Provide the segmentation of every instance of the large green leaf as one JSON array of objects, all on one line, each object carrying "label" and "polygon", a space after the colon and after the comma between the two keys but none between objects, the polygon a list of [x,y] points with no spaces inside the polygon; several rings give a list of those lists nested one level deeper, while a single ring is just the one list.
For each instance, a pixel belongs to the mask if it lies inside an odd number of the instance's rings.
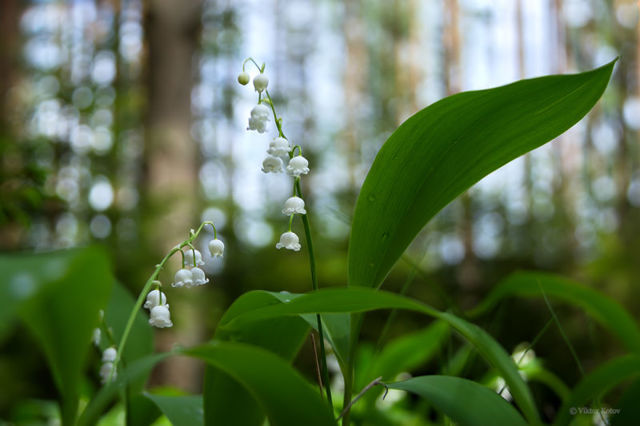
[{"label": "large green leaf", "polygon": [[381,376],[383,380],[391,380],[400,373],[409,372],[425,363],[439,351],[443,342],[449,335],[449,327],[447,323],[442,321],[438,321],[433,324],[419,331],[405,335],[395,339],[384,346],[380,353],[374,356],[367,371],[356,375],[356,389],[361,389],[370,381]]},{"label": "large green leaf", "polygon": [[269,305],[262,308],[255,306],[250,310],[225,316],[218,327],[225,329],[239,329],[254,322],[285,316],[294,316],[313,313],[335,313],[362,312],[379,309],[405,309],[423,313],[445,321],[456,330],[477,349],[480,354],[496,369],[505,380],[515,400],[529,422],[535,424],[539,423],[539,417],[529,389],[519,374],[515,363],[502,347],[482,329],[449,313],[441,312],[429,306],[397,294],[358,287],[325,289],[290,298],[290,302]]},{"label": "large green leaf", "polygon": [[85,248],[40,254],[13,255],[0,257],[0,300],[5,298],[16,305],[8,308],[9,312],[18,313],[44,351],[56,384],[62,396],[62,418],[64,424],[73,424],[78,407],[79,387],[85,366],[93,329],[99,321],[98,311],[106,306],[113,281],[107,257],[99,248]]},{"label": "large green leaf", "polygon": [[640,357],[636,355],[627,355],[629,356],[620,357],[600,366],[595,370],[583,378],[573,390],[570,396],[562,405],[554,422],[554,425],[565,425],[570,423],[571,417],[576,415],[576,409],[586,406],[588,402],[603,396],[614,387],[622,382],[629,380],[634,380],[640,377]]},{"label": "large green leaf", "polygon": [[175,351],[149,355],[128,364],[126,368],[121,367],[115,380],[102,387],[85,408],[78,419],[77,426],[91,426],[96,424],[102,413],[108,406],[128,384],[138,381],[142,377],[146,377],[154,366],[168,357],[179,352]]},{"label": "large green leaf", "polygon": [[[105,312],[104,320],[106,325],[112,330],[115,341],[119,342],[134,304],[135,300],[127,290],[120,284],[116,283],[113,288],[110,299]],[[139,310],[136,316],[130,333],[128,342],[122,355],[122,359],[125,363],[129,363],[148,355],[152,353],[153,349],[153,329],[149,325],[147,316],[143,310]],[[147,376],[142,376],[132,383],[129,390],[132,394],[136,394],[142,391],[146,382]]]},{"label": "large green leaf", "polygon": [[[207,365],[203,391],[205,425],[212,425],[224,424],[228,426],[262,426],[265,413],[253,396],[249,391],[223,370]],[[298,352],[308,333],[309,326],[303,319],[295,317],[282,317],[270,319],[260,323],[249,324],[241,329],[231,330],[217,329],[216,334],[216,339],[250,344],[270,351],[291,362]],[[250,293],[244,294],[234,302],[224,315],[222,320],[229,315],[237,315],[255,308],[279,302],[279,297],[283,294],[257,291]]]},{"label": "large green leaf", "polygon": [[508,162],[546,143],[570,128],[590,110],[603,93],[613,69],[614,62],[597,69],[576,75],[552,76],[525,80],[493,89],[460,93],[441,100],[418,112],[402,124],[385,143],[379,152],[362,187],[355,209],[349,247],[349,285],[375,287],[381,284],[390,269],[419,231],[434,215],[465,190],[485,176]]},{"label": "large green leaf", "polygon": [[389,388],[403,390],[418,394],[423,397],[458,424],[472,426],[483,426],[487,425],[502,426],[526,426],[527,424],[517,411],[495,392],[475,382],[466,379],[450,376],[439,376],[435,375],[416,377],[408,380],[387,385]]},{"label": "large green leaf", "polygon": [[478,307],[469,314],[473,316],[486,312],[506,297],[514,296],[533,297],[543,297],[543,291],[548,297],[558,299],[583,309],[588,314],[620,339],[629,351],[640,353],[640,330],[632,316],[615,301],[604,295],[590,288],[563,277],[553,274],[538,272],[516,272],[497,285]]},{"label": "large green leaf", "polygon": [[298,372],[284,360],[271,352],[254,346],[237,343],[213,341],[209,344],[185,351],[185,354],[199,358],[216,368],[221,369],[249,391],[267,415],[270,426],[320,426],[335,425],[333,414],[322,400],[318,390],[314,388],[301,377]]},{"label": "large green leaf", "polygon": [[199,395],[163,395],[148,393],[143,394],[156,404],[161,411],[169,420],[173,426],[198,426],[203,425],[203,418],[202,397]]},{"label": "large green leaf", "polygon": [[616,405],[616,408],[620,410],[617,414],[611,416],[611,426],[637,426],[638,420],[640,417],[640,404],[637,403],[640,401],[640,380],[636,380],[624,393]]}]

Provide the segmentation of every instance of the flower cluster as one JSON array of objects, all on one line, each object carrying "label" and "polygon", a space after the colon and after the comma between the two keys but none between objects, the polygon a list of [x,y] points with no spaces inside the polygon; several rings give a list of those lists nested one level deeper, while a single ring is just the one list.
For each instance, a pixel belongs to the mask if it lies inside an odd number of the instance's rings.
[{"label": "flower cluster", "polygon": [[156,267],[153,273],[142,290],[141,295],[146,294],[144,305],[140,296],[130,316],[119,343],[117,346],[111,329],[106,324],[104,320],[104,312],[100,309],[99,316],[100,326],[94,329],[92,336],[93,343],[100,349],[103,337],[107,339],[109,347],[102,352],[102,364],[99,372],[103,385],[115,379],[120,356],[124,349],[138,309],[142,307],[149,310],[150,315],[149,324],[154,327],[161,328],[173,327],[166,293],[161,291],[162,283],[155,279],[170,258],[177,253],[181,252],[182,266],[176,273],[171,287],[191,287],[205,285],[210,281],[200,267],[205,264],[202,254],[191,245],[201,232],[205,225],[209,225],[213,230],[214,239],[209,242],[208,246],[211,257],[222,257],[224,252],[224,243],[218,239],[216,229],[213,223],[205,220],[200,226],[197,231],[191,230],[189,234],[189,238],[173,248]]},{"label": "flower cluster", "polygon": [[247,130],[255,130],[259,133],[265,133],[271,111],[279,134],[269,143],[261,170],[265,173],[280,173],[285,171],[294,178],[293,194],[285,203],[281,212],[285,215],[290,216],[288,231],[282,234],[276,248],[283,248],[295,251],[299,251],[301,247],[298,236],[291,230],[294,214],[306,215],[305,203],[300,192],[299,180],[301,176],[309,173],[309,162],[302,154],[302,148],[298,145],[292,146],[282,131],[282,119],[277,116],[273,102],[267,90],[269,79],[264,73],[265,65],[259,66],[251,57],[243,62],[243,70],[238,76],[238,82],[243,85],[248,85],[251,76],[244,70],[248,61],[257,67],[259,72],[253,79],[254,88],[258,95],[258,104],[251,109]]},{"label": "flower cluster", "polygon": [[[189,244],[184,248],[179,250],[182,254],[182,268],[175,273],[174,280],[170,286],[190,288],[207,284],[209,281],[204,272],[200,267],[205,264],[201,252]],[[167,302],[166,294],[159,290],[161,284],[159,281],[155,281],[156,289],[152,290],[148,293],[144,307],[150,311],[150,315],[149,324],[158,328],[167,328],[173,325],[170,316],[169,306]],[[222,257],[224,252],[224,243],[220,240],[215,238],[209,242],[209,250],[212,257]]]}]

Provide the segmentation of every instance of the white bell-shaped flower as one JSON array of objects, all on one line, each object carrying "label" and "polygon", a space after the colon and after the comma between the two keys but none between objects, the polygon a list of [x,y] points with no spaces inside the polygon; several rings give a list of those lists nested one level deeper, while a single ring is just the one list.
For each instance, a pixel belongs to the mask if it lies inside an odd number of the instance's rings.
[{"label": "white bell-shaped flower", "polygon": [[259,92],[260,93],[266,89],[268,85],[269,81],[268,77],[263,73],[259,73],[256,77],[255,76],[253,82],[255,90]]},{"label": "white bell-shaped flower", "polygon": [[156,288],[155,290],[150,291],[147,295],[145,303],[143,307],[150,310],[154,308],[155,306],[162,305],[166,304],[167,299],[165,294]]},{"label": "white bell-shaped flower", "polygon": [[251,115],[248,121],[249,127],[248,125],[247,130],[255,130],[259,133],[264,133],[266,130],[266,125],[269,120],[269,116],[270,112],[268,107],[262,104],[257,104],[251,111]]},{"label": "white bell-shaped flower", "polygon": [[224,252],[224,243],[220,240],[216,238],[216,239],[211,240],[208,245],[210,253],[212,257],[222,257]]},{"label": "white bell-shaped flower", "polygon": [[302,156],[296,156],[291,159],[287,167],[287,172],[291,175],[297,177],[304,174],[308,174],[309,172],[308,164],[308,160]]},{"label": "white bell-shaped flower", "polygon": [[279,157],[287,156],[291,149],[289,142],[287,139],[280,137],[276,137],[271,141],[267,150],[267,153],[272,156]]},{"label": "white bell-shaped flower", "polygon": [[93,331],[92,340],[93,344],[97,347],[101,346],[100,345],[101,337],[101,329],[99,328],[95,328]]},{"label": "white bell-shaped flower", "polygon": [[196,265],[195,266],[201,266],[205,264],[202,258],[202,255],[200,251],[196,249],[194,250],[189,247],[185,249],[184,253],[185,257],[185,265],[190,268],[194,266],[194,253],[195,251],[195,261]]},{"label": "white bell-shaped flower", "polygon": [[114,362],[117,356],[117,352],[115,348],[113,347],[109,347],[103,351],[102,357],[102,361],[105,362]]},{"label": "white bell-shaped flower", "polygon": [[183,268],[176,272],[174,279],[174,283],[171,283],[172,287],[191,287],[193,283],[192,274],[191,270]]},{"label": "white bell-shaped flower", "polygon": [[295,251],[299,251],[301,247],[298,236],[294,232],[289,231],[282,234],[280,238],[280,241],[276,244],[276,248],[279,249],[284,248]]},{"label": "white bell-shaped flower", "polygon": [[243,86],[248,84],[250,80],[250,74],[244,71],[238,75],[237,80],[239,83],[239,84],[243,85]]},{"label": "white bell-shaped flower", "polygon": [[283,171],[282,166],[283,164],[280,158],[269,155],[263,160],[262,167],[262,171],[265,173],[278,173]]},{"label": "white bell-shaped flower", "polygon": [[149,324],[155,327],[160,328],[164,328],[173,326],[170,316],[169,305],[158,305],[151,310],[150,315]]},{"label": "white bell-shaped flower", "polygon": [[209,282],[209,279],[207,279],[205,274],[203,270],[197,267],[196,267],[191,270],[193,279],[193,285],[196,286],[203,285]]},{"label": "white bell-shaped flower", "polygon": [[289,216],[293,214],[306,214],[305,203],[303,199],[297,196],[293,196],[286,200],[283,207],[282,212],[284,215]]},{"label": "white bell-shaped flower", "polygon": [[114,364],[111,362],[106,362],[102,364],[102,365],[99,373],[101,377],[101,383],[104,384],[108,383],[110,380],[115,380],[115,379],[117,375],[115,370],[114,372]]}]

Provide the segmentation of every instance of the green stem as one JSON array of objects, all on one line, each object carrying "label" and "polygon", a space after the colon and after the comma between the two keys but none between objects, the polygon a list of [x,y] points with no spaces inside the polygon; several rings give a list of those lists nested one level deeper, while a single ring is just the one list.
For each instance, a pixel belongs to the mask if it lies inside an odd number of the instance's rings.
[{"label": "green stem", "polygon": [[268,103],[270,105],[278,131],[280,137],[287,139],[283,132],[282,127],[282,125],[277,116],[277,114],[271,97],[268,91],[268,90],[265,89],[265,93],[267,97]]},{"label": "green stem", "polygon": [[182,247],[191,245],[192,242],[198,237],[204,226],[208,224],[215,228],[214,224],[209,221],[204,221],[195,232],[192,230],[189,238],[178,245],[172,248],[170,252],[163,258],[145,284],[139,295],[127,321],[124,331],[117,348],[116,358],[114,362],[114,367],[112,371],[115,371],[123,353],[136,316],[138,312],[141,308],[148,292],[162,269],[166,263],[176,252],[181,251]]},{"label": "green stem", "polygon": [[[316,314],[317,325],[320,344],[321,360],[321,372],[329,405],[333,410],[333,405],[330,387],[330,383],[327,366],[326,355],[322,322],[320,314]],[[306,214],[301,215],[306,237],[308,253],[309,252],[310,268],[312,283],[312,287],[314,291],[318,290],[318,284],[315,259],[308,215]],[[296,179],[296,191],[302,199],[302,194],[300,186],[299,179]]]},{"label": "green stem", "polygon": [[346,361],[346,367],[343,373],[345,385],[344,389],[343,406],[345,409],[342,418],[342,426],[350,426],[350,407],[353,391],[354,366],[358,339],[364,316],[362,313],[352,313],[350,320],[351,324],[350,331],[350,341],[349,350]]}]

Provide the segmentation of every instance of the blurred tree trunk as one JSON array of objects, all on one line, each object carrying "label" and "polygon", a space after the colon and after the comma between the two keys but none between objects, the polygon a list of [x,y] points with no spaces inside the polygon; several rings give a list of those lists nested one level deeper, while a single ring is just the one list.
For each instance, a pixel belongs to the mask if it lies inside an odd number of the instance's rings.
[{"label": "blurred tree trunk", "polygon": [[363,21],[360,0],[346,0],[344,7],[343,33],[345,38],[346,56],[344,74],[345,106],[346,115],[344,133],[344,148],[347,160],[349,180],[349,199],[356,197],[359,180],[356,175],[360,158],[358,141],[360,137],[357,130],[362,109],[364,86],[370,77],[365,73],[367,69],[368,55],[365,38],[366,30]]},{"label": "blurred tree trunk", "polygon": [[[460,26],[459,22],[460,12],[458,0],[447,0],[445,4],[444,29],[443,39],[444,47],[444,64],[445,68],[444,79],[446,94],[451,95],[457,93],[461,90],[461,53]],[[473,201],[468,191],[461,195],[460,199],[463,213],[461,227],[461,234],[465,255],[457,270],[457,277],[462,287],[469,289],[476,287],[480,281],[478,262],[473,250]]]},{"label": "blurred tree trunk", "polygon": [[[195,74],[193,59],[200,39],[202,0],[150,0],[147,5],[145,28],[147,37],[148,59],[146,74],[148,99],[145,157],[145,189],[146,213],[143,219],[143,230],[149,249],[148,254],[160,257],[176,244],[188,236],[189,229],[195,227],[198,187],[197,146],[191,138],[191,92]],[[177,341],[177,333],[184,345],[196,343],[199,323],[193,311],[176,300],[172,302],[172,314],[177,325],[175,332],[163,333],[156,342],[165,350]],[[159,380],[192,391],[198,385],[196,365],[183,358],[170,360],[159,373]],[[177,262],[167,269],[172,272],[178,267]],[[180,323],[190,327],[182,330]]]},{"label": "blurred tree trunk", "polygon": [[[577,204],[576,191],[572,191],[572,177],[578,173],[579,167],[577,163],[581,157],[581,147],[582,141],[577,140],[576,135],[569,132],[558,137],[552,147],[554,155],[554,174],[552,202],[556,210],[555,217],[563,231],[562,239],[559,243],[558,253],[563,256],[556,259],[557,263],[566,265],[568,261],[572,261],[577,253],[577,243],[575,230],[577,218],[573,206]],[[554,9],[557,38],[556,73],[564,73],[571,68],[571,52],[573,47],[567,33],[563,7],[563,0],[554,0]]]},{"label": "blurred tree trunk", "polygon": [[[20,167],[22,160],[19,156],[18,151],[14,149],[10,155],[5,150],[8,145],[15,144],[14,138],[16,133],[12,126],[10,117],[13,113],[11,105],[11,90],[15,85],[19,69],[18,61],[20,49],[20,37],[19,24],[24,4],[17,0],[3,0],[0,4],[0,146],[2,146],[0,164],[2,175],[6,173],[17,173],[16,167]],[[0,249],[5,250],[16,249],[20,244],[24,228],[12,221],[3,224],[4,220],[0,220]]]},{"label": "blurred tree trunk", "polygon": [[[519,79],[524,79],[526,76],[526,49],[524,35],[524,19],[523,0],[517,0],[516,5],[516,20],[517,42],[517,48],[518,70]],[[532,230],[533,185],[532,170],[532,153],[527,153],[524,157],[523,183],[525,188],[526,212],[525,229]]]}]

